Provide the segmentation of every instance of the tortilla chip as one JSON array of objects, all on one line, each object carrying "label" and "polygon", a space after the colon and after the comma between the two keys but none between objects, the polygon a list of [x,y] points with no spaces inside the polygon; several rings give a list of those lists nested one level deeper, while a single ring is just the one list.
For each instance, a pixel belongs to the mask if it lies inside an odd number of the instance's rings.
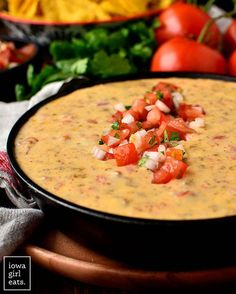
[{"label": "tortilla chip", "polygon": [[8,0],[8,9],[10,13],[10,14],[14,15],[17,15],[20,8],[24,2],[24,0]]},{"label": "tortilla chip", "polygon": [[58,1],[50,0],[40,0],[40,10],[44,19],[44,20],[51,21],[58,21],[59,17],[58,5]]},{"label": "tortilla chip", "polygon": [[36,15],[38,8],[39,0],[25,0],[19,8],[19,15],[24,16],[27,18],[32,18]]}]

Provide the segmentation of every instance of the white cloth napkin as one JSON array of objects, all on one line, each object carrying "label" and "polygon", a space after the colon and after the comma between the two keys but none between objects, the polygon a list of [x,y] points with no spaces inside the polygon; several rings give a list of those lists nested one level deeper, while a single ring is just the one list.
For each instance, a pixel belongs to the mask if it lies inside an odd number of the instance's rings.
[{"label": "white cloth napkin", "polygon": [[10,130],[19,117],[28,109],[37,103],[52,95],[57,93],[64,82],[56,82],[47,85],[28,101],[19,102],[5,103],[0,101],[0,188],[5,189],[6,195],[16,208],[10,208],[0,207],[0,263],[3,258],[3,256],[12,254],[16,248],[26,240],[41,222],[43,219],[43,213],[41,210],[34,208],[35,204],[34,200],[27,197],[22,190],[9,164],[6,152],[5,153],[7,138]]}]

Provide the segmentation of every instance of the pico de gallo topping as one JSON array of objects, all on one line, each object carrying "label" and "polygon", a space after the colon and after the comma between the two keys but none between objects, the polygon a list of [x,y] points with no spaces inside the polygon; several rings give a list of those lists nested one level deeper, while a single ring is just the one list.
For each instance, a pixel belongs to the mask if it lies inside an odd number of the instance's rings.
[{"label": "pico de gallo topping", "polygon": [[182,143],[191,138],[190,134],[196,133],[200,128],[204,127],[204,117],[205,113],[202,107],[198,105],[193,105],[184,103],[184,97],[181,88],[175,85],[163,82],[160,82],[149,91],[145,93],[143,98],[138,98],[130,105],[124,105],[120,102],[114,106],[115,112],[111,118],[111,126],[109,130],[103,133],[97,145],[93,150],[93,154],[97,159],[104,160],[115,159],[117,166],[125,166],[130,164],[134,164],[152,171],[153,175],[152,179],[152,183],[157,184],[163,184],[167,183],[173,179],[180,179],[185,175],[188,164],[187,154]]},{"label": "pico de gallo topping", "polygon": [[23,63],[32,57],[35,53],[35,46],[32,44],[28,44],[20,48],[16,48],[15,44],[13,42],[9,42],[3,41],[0,40],[0,71],[3,70],[11,68]]}]

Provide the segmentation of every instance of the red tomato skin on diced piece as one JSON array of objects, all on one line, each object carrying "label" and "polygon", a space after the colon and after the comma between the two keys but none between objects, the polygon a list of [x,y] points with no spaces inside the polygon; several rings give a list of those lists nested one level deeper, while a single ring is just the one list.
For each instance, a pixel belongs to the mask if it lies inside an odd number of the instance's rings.
[{"label": "red tomato skin on diced piece", "polygon": [[125,129],[129,130],[129,135],[133,134],[139,130],[138,123],[139,122],[135,121],[129,124],[121,123],[120,126],[120,130],[124,130]]},{"label": "red tomato skin on diced piece", "polygon": [[148,132],[147,132],[145,136],[142,139],[142,143],[140,147],[140,151],[143,152],[150,149],[151,148],[155,145],[160,143],[160,140],[156,133],[156,131],[150,131]]},{"label": "red tomato skin on diced piece", "polygon": [[135,121],[139,121],[140,119],[140,114],[139,113],[135,111],[131,108],[132,109],[130,109],[123,113],[123,117],[128,114],[132,115]]},{"label": "red tomato skin on diced piece", "polygon": [[156,86],[153,87],[153,91],[161,91],[165,89],[169,90],[169,91],[173,92],[179,89],[180,88],[176,86],[176,85],[168,83],[163,82],[159,82]]},{"label": "red tomato skin on diced piece", "polygon": [[172,96],[172,92],[178,90],[178,87],[172,84],[161,82],[154,86],[152,91],[161,92],[163,96],[164,97],[160,100],[164,103],[172,110],[173,110],[174,106]]},{"label": "red tomato skin on diced piece", "polygon": [[182,103],[183,104],[180,104],[178,111],[178,115],[186,121],[190,121],[195,120],[195,119],[203,116],[204,114],[204,112],[202,108],[198,106],[190,105]]},{"label": "red tomato skin on diced piece", "polygon": [[155,171],[153,175],[153,179],[152,183],[159,184],[164,184],[169,182],[170,180],[175,179],[179,179],[183,177],[185,175],[187,167],[187,164],[183,162],[173,158],[169,156],[168,155],[164,163],[159,170]]},{"label": "red tomato skin on diced piece", "polygon": [[147,92],[144,96],[145,101],[150,105],[154,105],[156,103],[157,99],[157,95],[155,93],[151,92]]},{"label": "red tomato skin on diced piece", "polygon": [[116,158],[114,156],[114,154],[107,152],[105,156],[104,160],[108,160]]},{"label": "red tomato skin on diced piece", "polygon": [[146,101],[143,99],[136,99],[133,103],[132,107],[131,109],[135,111],[137,113],[138,113],[140,117],[138,117],[142,120],[145,120],[148,112],[145,108],[147,105]]},{"label": "red tomato skin on diced piece", "polygon": [[152,110],[151,109],[147,115],[147,121],[149,122],[155,127],[159,126],[160,124],[161,115],[161,111],[155,106]]},{"label": "red tomato skin on diced piece", "polygon": [[139,159],[138,153],[133,143],[130,143],[120,146],[117,147],[114,152],[114,156],[116,160],[117,166],[125,166],[125,165],[137,163],[137,162]]},{"label": "red tomato skin on diced piece", "polygon": [[167,125],[166,122],[162,121],[161,125],[160,126],[156,132],[158,137],[160,138],[160,141],[162,139],[164,131],[165,131]]},{"label": "red tomato skin on diced piece", "polygon": [[146,130],[148,130],[152,128],[153,128],[153,124],[152,123],[148,121],[144,121],[143,123],[142,121],[142,128]]},{"label": "red tomato skin on diced piece", "polygon": [[112,117],[110,121],[113,122],[117,122],[115,121],[120,122],[122,120],[123,114],[121,111],[116,111],[116,113],[112,115]]},{"label": "red tomato skin on diced piece", "polygon": [[10,61],[10,55],[11,53],[9,48],[6,48],[0,52],[0,69],[7,69]]},{"label": "red tomato skin on diced piece", "polygon": [[110,137],[113,137],[119,139],[113,144],[108,146],[111,147],[115,147],[117,146],[124,140],[129,136],[130,132],[128,129],[124,129],[122,130],[112,130],[107,133],[107,134],[102,136],[101,139],[104,143],[108,145]]},{"label": "red tomato skin on diced piece", "polygon": [[160,169],[154,172],[153,174],[153,178],[152,183],[155,184],[165,184],[169,182],[172,178],[171,174],[167,171],[161,168]]},{"label": "red tomato skin on diced piece", "polygon": [[10,59],[11,63],[12,62],[22,63],[28,60],[34,55],[36,50],[34,45],[32,44],[28,44],[18,49],[15,49],[14,52],[12,52]]},{"label": "red tomato skin on diced piece", "polygon": [[167,123],[167,129],[168,131],[172,131],[181,133],[185,134],[187,133],[191,133],[196,132],[193,129],[189,128],[182,118],[177,118],[172,120]]}]

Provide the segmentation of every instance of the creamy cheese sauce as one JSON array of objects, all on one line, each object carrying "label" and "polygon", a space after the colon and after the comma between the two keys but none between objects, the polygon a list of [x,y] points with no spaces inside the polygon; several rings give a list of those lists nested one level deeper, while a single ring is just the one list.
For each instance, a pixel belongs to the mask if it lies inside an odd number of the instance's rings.
[{"label": "creamy cheese sauce", "polygon": [[[19,131],[15,143],[15,153],[17,161],[26,175],[41,187],[62,198],[82,206],[105,212],[126,216],[156,219],[195,219],[219,217],[236,214],[236,83],[198,79],[185,79],[171,78],[169,79],[153,79],[112,83],[79,90],[67,96],[55,100],[45,105],[32,116]],[[130,105],[134,99],[143,97],[144,93],[152,88],[158,81],[164,81],[176,84],[182,88],[186,103],[202,105],[206,113],[205,118],[206,127],[184,144],[188,157],[188,169],[185,177],[179,180],[174,180],[166,184],[151,184],[152,172],[136,166],[116,167],[115,160],[101,161],[93,158],[91,151],[98,141],[102,132],[110,127],[109,119],[114,112],[113,106],[119,102]]]}]

